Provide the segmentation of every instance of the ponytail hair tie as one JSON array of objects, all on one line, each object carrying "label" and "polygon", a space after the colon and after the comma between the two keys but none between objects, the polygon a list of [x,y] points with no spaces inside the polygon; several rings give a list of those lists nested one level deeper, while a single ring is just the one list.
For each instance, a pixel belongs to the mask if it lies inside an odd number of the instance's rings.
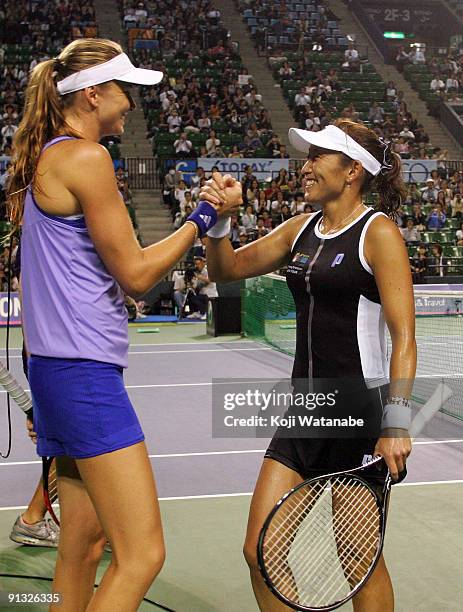
[{"label": "ponytail hair tie", "polygon": [[386,160],[388,153],[391,153],[392,149],[391,145],[391,141],[386,140],[379,136],[379,141],[383,147],[383,159],[381,168],[380,173],[385,174],[393,168],[393,164]]}]

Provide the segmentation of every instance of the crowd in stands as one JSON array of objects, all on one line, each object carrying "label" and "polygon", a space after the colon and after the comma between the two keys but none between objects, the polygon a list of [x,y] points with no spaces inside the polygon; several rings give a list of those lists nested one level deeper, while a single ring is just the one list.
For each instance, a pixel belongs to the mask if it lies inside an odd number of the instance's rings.
[{"label": "crowd in stands", "polygon": [[241,11],[251,33],[255,38],[258,52],[267,55],[279,55],[288,51],[302,53],[304,48],[315,47],[328,49],[347,45],[347,39],[340,31],[336,15],[329,8],[323,0],[289,0],[285,2],[265,2],[261,0],[237,0],[236,4]]},{"label": "crowd in stands", "polygon": [[[57,0],[45,2],[27,2],[23,0],[4,0],[0,7],[0,238],[7,232],[5,200],[5,188],[12,150],[12,139],[18,127],[24,101],[24,94],[29,72],[40,61],[56,55],[67,44],[73,39],[85,37],[96,37],[98,32],[95,20],[95,11],[91,0]],[[138,236],[138,227],[126,173],[120,166],[120,152],[115,138],[103,140],[103,144],[108,148],[114,163],[119,189],[124,200],[135,230]]]},{"label": "crowd in stands", "polygon": [[54,55],[66,44],[76,38],[97,36],[94,7],[91,0],[76,0],[69,2],[63,0],[32,2],[24,0],[3,0],[0,6],[0,158],[11,155],[11,141],[17,127],[23,104],[23,97],[29,71],[40,61]]},{"label": "crowd in stands", "polygon": [[[339,117],[360,120],[369,125],[382,137],[394,141],[394,150],[404,158],[435,158],[446,160],[447,152],[433,146],[422,125],[409,111],[402,92],[392,80],[385,84],[372,65],[362,54],[351,37],[347,38],[340,31],[336,16],[320,1],[279,3],[260,0],[249,2],[241,0],[239,4],[243,16],[259,49],[263,38],[259,33],[263,27],[268,34],[267,17],[271,18],[271,30],[278,29],[277,44],[272,45],[269,63],[299,126],[303,128],[318,131]],[[417,47],[407,61],[419,65],[426,61],[421,48]],[[294,40],[302,31],[303,35],[298,46],[286,44],[285,40]]]},{"label": "crowd in stands", "polygon": [[431,114],[438,115],[439,101],[454,101],[463,98],[463,44],[458,47],[444,49],[445,53],[422,53],[422,61],[418,62],[414,59],[414,52],[409,52],[402,46],[397,50],[396,63],[398,69],[404,72],[405,77],[409,80],[420,96],[427,104]]},{"label": "crowd in stands", "polygon": [[148,137],[152,139],[154,153],[162,157],[238,157],[267,156],[266,145],[273,133],[268,113],[248,71],[243,65],[237,51],[221,21],[220,13],[209,0],[178,2],[175,10],[170,10],[169,3],[158,1],[142,9],[141,2],[139,17],[131,2],[124,3],[122,19],[129,33],[135,26],[141,39],[135,41],[132,56],[139,66],[163,71],[167,75],[161,87],[143,88],[142,104],[148,126]]}]

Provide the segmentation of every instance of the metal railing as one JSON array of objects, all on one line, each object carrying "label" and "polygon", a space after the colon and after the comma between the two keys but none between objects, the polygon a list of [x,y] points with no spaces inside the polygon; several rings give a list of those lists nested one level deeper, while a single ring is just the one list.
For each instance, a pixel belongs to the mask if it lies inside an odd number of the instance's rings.
[{"label": "metal railing", "polygon": [[161,186],[160,176],[159,175],[157,159],[153,157],[143,158],[133,157],[135,158],[123,158],[123,166],[126,172],[130,189],[159,189]]}]

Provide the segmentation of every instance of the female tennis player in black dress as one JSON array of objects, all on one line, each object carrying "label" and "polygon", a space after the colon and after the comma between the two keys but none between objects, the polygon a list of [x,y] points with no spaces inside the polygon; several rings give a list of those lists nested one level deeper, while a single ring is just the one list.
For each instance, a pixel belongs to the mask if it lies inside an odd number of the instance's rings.
[{"label": "female tennis player in black dress", "polygon": [[[404,194],[400,157],[391,151],[390,145],[365,126],[348,120],[339,121],[317,133],[292,129],[289,136],[293,146],[309,154],[303,170],[306,180],[306,201],[322,205],[321,212],[292,218],[261,239],[234,251],[228,241],[218,237],[209,241],[207,252],[209,277],[215,281],[228,281],[257,276],[287,266],[287,282],[295,300],[297,313],[297,336],[293,378],[363,377],[366,393],[377,393],[380,411],[395,418],[384,418],[380,439],[346,439],[326,440],[274,438],[266,453],[252,500],[244,552],[250,568],[252,584],[260,609],[269,612],[288,610],[265,586],[257,565],[256,552],[258,535],[269,512],[284,493],[309,477],[353,468],[361,464],[365,455],[381,454],[395,480],[403,469],[412,447],[407,430],[409,415],[408,402],[416,367],[415,323],[413,289],[407,252],[399,230],[392,220]],[[371,578],[353,600],[355,612],[392,612],[394,605],[392,585],[382,557]],[[200,196],[216,203],[240,199],[240,185],[231,178],[215,174]],[[363,196],[372,191],[378,194],[377,208],[373,210],[362,203]],[[391,335],[392,347],[390,366],[386,357],[385,323]],[[389,398],[384,407],[378,390],[390,379]]]}]

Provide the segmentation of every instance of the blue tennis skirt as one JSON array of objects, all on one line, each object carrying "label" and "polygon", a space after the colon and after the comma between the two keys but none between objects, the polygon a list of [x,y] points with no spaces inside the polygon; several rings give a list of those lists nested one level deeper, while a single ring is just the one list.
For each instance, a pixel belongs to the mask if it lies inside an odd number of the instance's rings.
[{"label": "blue tennis skirt", "polygon": [[33,402],[34,427],[37,434],[37,451],[39,456],[68,456],[74,458],[86,458],[96,456],[130,446],[144,440],[144,436],[136,414],[125,389],[121,367],[113,364],[81,359],[69,359],[35,356],[30,356],[29,361],[29,380]]}]

